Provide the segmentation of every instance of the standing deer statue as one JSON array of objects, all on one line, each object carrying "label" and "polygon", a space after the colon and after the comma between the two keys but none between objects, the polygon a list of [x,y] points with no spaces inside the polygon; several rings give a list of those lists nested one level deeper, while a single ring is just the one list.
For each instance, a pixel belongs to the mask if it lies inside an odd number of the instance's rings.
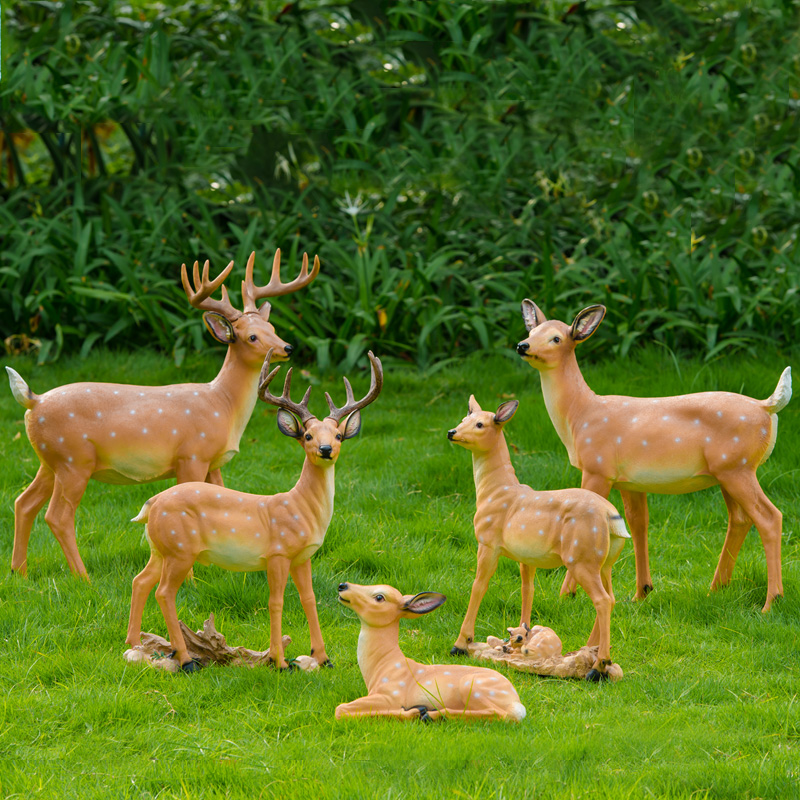
[{"label": "standing deer statue", "polygon": [[258,394],[262,401],[278,406],[277,425],[282,434],[299,440],[306,454],[299,480],[291,491],[269,496],[248,494],[205,483],[182,483],[149,499],[133,521],[147,523],[146,532],[152,555],[143,571],[134,577],[127,641],[132,648],[141,644],[141,620],[147,597],[157,582],[156,597],[166,623],[175,658],[186,672],[198,668],[189,656],[176,612],[176,593],[195,563],[214,564],[232,571],[266,571],[269,586],[270,660],[280,668],[287,669],[281,638],[281,623],[285,588],[289,574],[295,583],[310,628],[311,654],[321,665],[329,663],[319,625],[313,589],[310,558],[322,544],[334,511],[334,469],[342,441],[356,436],[361,428],[360,410],[376,399],[382,389],[383,377],[381,362],[370,351],[371,385],[363,399],[355,401],[350,383],[345,377],[346,405],[338,409],[326,392],[331,414],[319,421],[308,409],[311,386],[299,404],[290,399],[292,368],[288,371],[281,397],[270,394],[269,385],[280,368],[269,371],[271,350],[262,369]]},{"label": "standing deer statue", "polygon": [[[782,515],[763,492],[756,475],[757,468],[771,455],[777,436],[777,414],[791,399],[791,371],[787,366],[780,378],[775,392],[763,402],[738,394],[718,391],[668,397],[647,398],[596,395],[585,382],[575,358],[575,347],[593,334],[604,318],[606,307],[596,304],[581,311],[570,326],[560,321],[548,321],[536,304],[525,298],[521,313],[530,336],[517,344],[517,353],[540,373],[544,402],[557,432],[568,451],[570,463],[582,471],[581,486],[606,498],[612,488],[619,488],[634,544],[637,586],[634,600],[644,598],[652,589],[648,555],[648,522],[647,493],[684,494],[719,484],[729,515],[727,534],[710,589],[715,590],[729,583],[742,542],[753,523],[759,531],[766,555],[768,584],[764,613],[769,610],[775,598],[783,595],[781,568]],[[562,587],[562,594],[575,590],[569,575]]]},{"label": "standing deer statue", "polygon": [[586,646],[598,646],[597,658],[586,678],[595,682],[605,677],[610,660],[610,619],[615,602],[610,571],[629,535],[621,516],[609,501],[583,489],[566,489],[554,491],[537,491],[519,482],[511,463],[503,428],[516,412],[518,400],[504,402],[495,413],[482,410],[472,395],[469,400],[468,414],[457,427],[448,432],[448,439],[471,451],[476,492],[475,534],[478,541],[477,568],[466,615],[451,655],[463,655],[473,640],[477,612],[502,554],[520,563],[522,607],[520,625],[530,625],[535,569],[566,566],[568,575],[585,589],[596,609],[596,619]]},{"label": "standing deer statue", "polygon": [[414,618],[438,608],[447,599],[442,594],[430,592],[404,596],[395,588],[383,585],[371,586],[343,583],[338,588],[340,603],[354,610],[362,622],[358,643],[358,663],[368,691],[367,696],[336,706],[335,718],[384,716],[429,721],[440,717],[495,718],[518,722],[526,716],[526,710],[511,682],[499,672],[488,668],[459,665],[424,665],[406,657],[399,648],[399,619]]},{"label": "standing deer statue", "polygon": [[[16,371],[6,366],[14,398],[26,408],[25,421],[27,434],[41,463],[36,477],[15,501],[15,529],[12,570],[26,575],[28,542],[35,517],[49,499],[45,519],[61,547],[73,574],[88,577],[75,540],[75,513],[90,479],[113,484],[144,483],[174,477],[179,483],[205,480],[222,486],[221,467],[238,452],[239,442],[256,402],[260,367],[267,351],[274,348],[276,360],[286,360],[293,348],[279,337],[269,322],[270,304],[255,305],[258,300],[288,294],[308,285],[320,271],[317,256],[310,272],[305,253],[299,277],[287,284],[280,281],[280,250],[276,250],[270,282],[261,288],[253,283],[254,252],[249,258],[242,287],[243,312],[232,307],[224,282],[233,268],[233,260],[214,281],[209,280],[209,261],[205,262],[201,278],[197,261],[193,269],[194,286],[190,285],[185,263],[181,271],[182,282],[191,306],[204,311],[203,320],[212,336],[229,347],[219,375],[209,384],[181,384],[155,387],[90,382],[69,384],[37,396]],[[221,286],[222,301],[210,297]]]}]

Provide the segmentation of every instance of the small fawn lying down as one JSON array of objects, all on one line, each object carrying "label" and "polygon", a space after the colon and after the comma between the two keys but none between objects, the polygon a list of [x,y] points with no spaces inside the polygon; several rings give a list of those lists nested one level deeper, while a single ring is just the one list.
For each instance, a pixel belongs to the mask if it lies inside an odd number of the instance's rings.
[{"label": "small fawn lying down", "polygon": [[483,411],[471,395],[468,407],[469,413],[456,428],[448,431],[448,439],[472,451],[477,508],[473,523],[478,542],[477,569],[464,622],[451,654],[466,654],[468,644],[473,641],[475,623],[479,607],[502,554],[520,563],[522,607],[521,624],[530,624],[535,568],[552,568],[565,565],[569,576],[585,589],[596,609],[596,618],[587,646],[598,646],[597,659],[586,679],[595,681],[602,678],[610,661],[610,619],[615,600],[612,588],[611,570],[629,534],[619,513],[608,500],[584,489],[566,489],[554,491],[538,491],[519,483],[510,459],[503,428],[516,412],[518,400],[504,402],[495,413]]},{"label": "small fawn lying down", "polygon": [[381,716],[430,720],[442,717],[489,718],[518,721],[525,717],[526,710],[511,682],[497,671],[488,668],[459,665],[422,665],[403,655],[398,642],[400,617],[413,618],[437,609],[447,599],[442,594],[430,592],[404,596],[394,587],[383,585],[367,586],[343,583],[338,588],[340,602],[355,611],[362,623],[358,644],[358,663],[368,690],[367,695],[351,702],[337,705],[335,718]]}]

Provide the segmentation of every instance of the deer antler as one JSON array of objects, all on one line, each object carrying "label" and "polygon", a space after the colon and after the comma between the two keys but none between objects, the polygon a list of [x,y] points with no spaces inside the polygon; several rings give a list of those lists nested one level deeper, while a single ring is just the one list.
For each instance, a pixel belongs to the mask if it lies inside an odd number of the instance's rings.
[{"label": "deer antler", "polygon": [[291,366],[286,375],[283,391],[280,397],[270,394],[268,387],[280,368],[280,364],[270,371],[270,360],[274,349],[270,348],[265,359],[260,375],[258,395],[261,400],[291,412],[296,415],[303,425],[315,416],[309,411],[308,406],[311,390],[309,386],[302,400],[299,404],[293,402],[290,397],[292,370]]},{"label": "deer antler", "polygon": [[338,422],[353,412],[362,409],[376,399],[381,392],[383,381],[383,375],[382,366],[379,358],[375,357],[373,353],[369,350],[368,354],[371,364],[371,382],[369,390],[363,399],[357,402],[354,399],[353,391],[350,383],[346,377],[343,378],[346,389],[346,404],[340,408],[336,407],[329,394],[326,391],[325,396],[331,412],[328,417]]},{"label": "deer antler", "polygon": [[313,268],[311,272],[308,271],[308,255],[304,252],[301,270],[299,276],[289,283],[282,283],[280,276],[280,264],[281,250],[277,249],[274,257],[271,278],[267,285],[258,288],[253,281],[253,268],[255,256],[255,252],[251,253],[247,263],[245,280],[242,284],[242,291],[245,313],[258,311],[255,304],[257,300],[271,297],[275,297],[290,293],[304,287],[314,280],[320,269],[319,257],[315,255]]},{"label": "deer antler", "polygon": [[[212,281],[209,278],[209,261],[205,260],[201,279],[199,268],[199,262],[195,261],[193,267],[193,274],[194,290],[190,284],[188,278],[186,264],[182,264],[181,271],[181,280],[190,303],[194,307],[201,310],[218,312],[231,322],[243,314],[233,307],[229,299],[227,290],[223,283],[228,276],[235,262],[231,261],[218,277]],[[220,285],[222,289],[222,301],[214,300],[210,296]]]}]

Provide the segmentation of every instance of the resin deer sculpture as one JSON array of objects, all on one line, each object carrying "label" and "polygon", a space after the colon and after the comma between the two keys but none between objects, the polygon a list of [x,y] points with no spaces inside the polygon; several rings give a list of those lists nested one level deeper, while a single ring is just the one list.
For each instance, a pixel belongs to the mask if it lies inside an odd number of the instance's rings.
[{"label": "resin deer sculpture", "polygon": [[334,469],[342,441],[358,434],[361,426],[360,410],[375,400],[382,388],[383,376],[381,362],[370,351],[371,385],[366,395],[356,402],[350,383],[345,377],[346,403],[338,409],[326,392],[331,414],[320,421],[308,409],[310,386],[299,404],[290,399],[292,368],[288,371],[281,397],[270,393],[269,386],[280,367],[270,370],[270,351],[264,364],[258,391],[260,399],[279,408],[277,422],[280,432],[301,442],[306,455],[299,480],[289,492],[264,496],[244,493],[206,483],[184,483],[150,498],[133,521],[147,523],[146,534],[152,552],[146,567],[134,578],[127,641],[132,648],[141,644],[141,619],[149,592],[159,583],[155,594],[166,623],[175,658],[186,672],[198,668],[190,659],[176,613],[176,593],[195,563],[216,565],[232,571],[266,571],[269,588],[270,658],[277,667],[287,668],[280,634],[285,587],[290,574],[296,586],[310,628],[311,654],[321,664],[329,663],[317,616],[310,559],[322,544],[334,511]]},{"label": "resin deer sculpture", "polygon": [[[766,554],[768,583],[764,612],[769,610],[775,597],[783,595],[781,571],[782,515],[761,489],[755,471],[771,454],[777,435],[777,414],[791,399],[791,371],[786,367],[773,394],[763,402],[738,394],[718,391],[659,398],[640,398],[614,395],[598,396],[587,386],[575,358],[575,346],[590,337],[601,323],[607,309],[597,304],[580,311],[571,326],[559,321],[548,321],[537,305],[527,298],[522,304],[523,319],[530,335],[516,346],[520,356],[540,373],[543,397],[551,419],[568,452],[570,463],[582,471],[582,486],[606,498],[613,487],[620,490],[634,545],[637,585],[635,599],[643,599],[652,589],[648,555],[648,522],[647,493],[681,494],[719,485],[730,516],[726,537],[711,587],[712,591],[729,583],[744,538],[753,524],[757,527]],[[561,593],[574,591],[574,583],[568,575]]]},{"label": "resin deer sculpture", "polygon": [[566,489],[554,491],[538,491],[519,483],[510,459],[503,428],[516,412],[518,400],[504,402],[495,413],[482,410],[472,395],[469,400],[468,414],[456,428],[448,431],[448,439],[471,451],[476,492],[475,534],[478,542],[477,569],[470,596],[467,612],[451,654],[464,655],[473,639],[477,612],[502,554],[520,563],[522,609],[520,624],[530,625],[535,569],[565,566],[569,575],[586,590],[596,610],[596,619],[586,646],[598,646],[597,658],[586,678],[591,681],[603,679],[610,663],[610,619],[615,602],[610,571],[629,535],[621,516],[609,501],[583,489]]},{"label": "resin deer sculpture", "polygon": [[520,721],[526,716],[526,710],[511,682],[497,671],[487,668],[459,665],[424,665],[406,657],[399,648],[399,619],[414,618],[438,608],[447,599],[442,594],[430,592],[404,596],[395,588],[383,585],[371,586],[343,583],[338,588],[340,602],[357,613],[362,624],[358,642],[358,663],[368,691],[366,696],[337,706],[335,714],[336,720],[350,717],[378,717],[417,718],[428,721],[441,717],[486,718]]},{"label": "resin deer sculpture", "polygon": [[[233,268],[233,260],[214,281],[209,279],[209,261],[205,262],[201,278],[198,262],[194,263],[192,287],[184,264],[180,275],[191,306],[204,311],[204,322],[215,339],[229,346],[221,371],[211,383],[146,386],[86,382],[67,385],[37,396],[14,370],[6,366],[15,399],[26,408],[25,419],[27,434],[41,463],[35,479],[16,500],[12,570],[26,575],[28,542],[34,518],[50,499],[45,518],[66,557],[71,572],[87,577],[75,539],[75,514],[90,478],[112,484],[146,483],[175,476],[179,483],[205,480],[222,486],[221,467],[238,452],[239,442],[257,399],[259,371],[268,350],[274,349],[276,361],[288,359],[293,347],[281,339],[269,321],[270,303],[257,307],[257,300],[291,293],[309,284],[319,272],[319,260],[315,256],[313,270],[308,272],[308,257],[304,255],[300,275],[288,284],[280,281],[280,249],[275,253],[271,278],[267,286],[256,286],[253,280],[254,252],[249,258],[242,287],[243,312],[232,307],[224,282]],[[222,300],[215,300],[210,297],[221,286]]]}]

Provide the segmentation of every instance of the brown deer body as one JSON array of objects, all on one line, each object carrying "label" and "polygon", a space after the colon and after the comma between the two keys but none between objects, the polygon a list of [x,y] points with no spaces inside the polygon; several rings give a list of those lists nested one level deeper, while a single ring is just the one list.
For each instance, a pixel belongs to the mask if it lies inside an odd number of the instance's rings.
[{"label": "brown deer body", "polygon": [[[254,253],[250,256],[243,285],[244,312],[234,309],[222,284],[234,265],[232,261],[214,281],[209,281],[207,261],[201,279],[197,262],[194,266],[194,288],[189,284],[185,264],[182,269],[182,281],[191,305],[206,312],[203,319],[214,337],[229,346],[220,374],[208,384],[182,384],[157,387],[85,382],[63,386],[37,396],[16,372],[7,366],[13,396],[26,408],[25,423],[28,437],[41,463],[36,477],[15,502],[15,534],[11,569],[26,574],[28,541],[35,517],[49,499],[45,518],[64,553],[72,573],[87,576],[75,539],[75,513],[90,479],[115,484],[141,483],[175,477],[179,483],[205,480],[222,485],[220,468],[238,452],[239,442],[257,399],[259,371],[268,350],[275,349],[277,359],[286,360],[293,348],[278,337],[269,321],[269,302],[256,309],[257,300],[297,290],[311,282],[319,271],[318,258],[310,274],[306,256],[299,277],[287,285],[280,282],[280,251],[276,252],[270,284],[258,288],[253,282]],[[209,297],[221,285],[223,298],[220,302]]]},{"label": "brown deer body", "polygon": [[480,605],[502,554],[520,563],[522,606],[520,625],[530,625],[535,569],[566,566],[567,574],[585,589],[596,609],[596,618],[587,646],[598,646],[597,659],[587,679],[600,680],[610,662],[610,618],[615,603],[610,572],[629,534],[620,515],[608,500],[582,489],[538,491],[519,483],[510,459],[503,428],[516,412],[518,401],[510,401],[501,405],[495,414],[482,410],[471,396],[468,416],[454,429],[448,431],[448,439],[472,451],[476,493],[475,535],[478,541],[477,568],[466,615],[451,653],[465,654],[474,637],[474,627]]},{"label": "brown deer body", "polygon": [[[791,399],[791,370],[786,368],[773,395],[764,402],[730,392],[709,392],[661,398],[640,398],[612,395],[599,397],[585,383],[575,357],[575,346],[593,334],[604,317],[605,307],[596,304],[580,312],[571,326],[559,321],[548,321],[530,299],[522,303],[523,317],[530,336],[516,346],[519,354],[540,373],[544,400],[551,419],[568,452],[571,464],[582,471],[582,486],[606,498],[612,488],[619,488],[634,543],[637,583],[635,599],[643,599],[652,588],[649,566],[647,537],[648,519],[646,493],[679,494],[719,485],[729,512],[728,531],[711,586],[712,590],[729,583],[741,545],[752,524],[757,525],[767,559],[768,586],[764,612],[783,591],[780,559],[782,515],[761,490],[755,471],[771,454],[777,435],[777,414]],[[567,578],[561,592],[573,591],[575,585]]]},{"label": "brown deer body", "polygon": [[410,618],[432,611],[445,601],[444,595],[428,592],[406,597],[391,586],[367,586],[345,583],[338,588],[340,602],[355,611],[362,623],[358,643],[358,663],[368,691],[367,696],[336,706],[335,719],[366,717],[420,718],[427,721],[441,717],[498,719],[519,721],[525,717],[526,711],[510,681],[498,672],[488,668],[459,665],[424,665],[406,657],[399,648],[399,621],[401,617]]},{"label": "brown deer body", "polygon": [[232,571],[266,571],[269,586],[270,658],[280,668],[287,668],[281,641],[281,623],[285,588],[289,574],[294,579],[309,625],[312,654],[322,664],[329,662],[318,621],[311,576],[310,556],[321,546],[333,514],[334,496],[334,469],[342,441],[356,435],[360,429],[360,410],[375,399],[383,386],[381,362],[369,352],[373,375],[369,392],[357,403],[346,378],[347,402],[343,408],[336,408],[327,393],[331,414],[320,421],[308,411],[309,389],[300,404],[290,401],[291,368],[288,372],[282,396],[271,395],[268,388],[279,367],[269,373],[269,354],[262,371],[259,395],[263,401],[279,406],[278,425],[281,432],[301,442],[306,456],[298,483],[288,492],[267,496],[248,494],[205,483],[186,483],[167,490],[149,499],[133,522],[145,522],[151,556],[144,570],[134,578],[127,641],[133,648],[141,643],[141,618],[149,593],[158,582],[156,597],[164,617],[175,656],[183,668],[194,669],[177,619],[176,593],[195,563],[213,564]]}]

